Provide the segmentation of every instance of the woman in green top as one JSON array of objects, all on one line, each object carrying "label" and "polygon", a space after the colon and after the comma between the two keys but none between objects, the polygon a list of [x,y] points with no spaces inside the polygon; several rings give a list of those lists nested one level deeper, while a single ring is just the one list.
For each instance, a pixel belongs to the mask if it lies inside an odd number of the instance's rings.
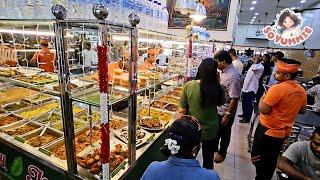
[{"label": "woman in green top", "polygon": [[218,63],[212,58],[207,58],[202,61],[199,67],[197,72],[196,79],[185,84],[182,94],[180,98],[180,109],[179,111],[180,115],[190,115],[198,119],[203,129],[202,134],[202,145],[203,163],[203,167],[209,169],[213,169],[213,161],[216,141],[216,137],[219,129],[219,123],[218,119],[217,106],[223,105],[224,101],[224,97],[223,90],[219,82],[219,76],[217,70]]}]

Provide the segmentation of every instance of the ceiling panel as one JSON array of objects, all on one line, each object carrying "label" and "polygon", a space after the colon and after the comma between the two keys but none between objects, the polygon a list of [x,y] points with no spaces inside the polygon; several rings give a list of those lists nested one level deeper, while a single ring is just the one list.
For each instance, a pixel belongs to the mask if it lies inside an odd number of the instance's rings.
[{"label": "ceiling panel", "polygon": [[[306,2],[302,4],[301,5],[300,0],[279,0],[279,4],[277,9],[278,0],[256,0],[257,3],[254,6],[252,3],[253,0],[241,0],[240,12],[239,17],[239,23],[244,24],[249,24],[253,16],[255,16],[255,13],[259,13],[259,14],[254,22],[254,24],[258,24],[260,19],[260,24],[264,24],[266,18],[266,24],[270,24],[274,21],[276,13],[279,13],[282,9],[295,7],[296,8],[304,8],[309,7],[319,2],[320,2],[320,0],[306,0]],[[254,10],[250,10],[251,7],[254,7]],[[267,17],[266,13],[268,13]]]}]

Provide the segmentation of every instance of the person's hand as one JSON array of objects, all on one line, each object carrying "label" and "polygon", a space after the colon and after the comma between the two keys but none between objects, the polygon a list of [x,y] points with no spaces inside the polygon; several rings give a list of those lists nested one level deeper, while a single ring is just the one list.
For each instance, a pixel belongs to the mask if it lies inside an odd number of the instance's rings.
[{"label": "person's hand", "polygon": [[221,122],[222,125],[225,126],[228,124],[229,120],[229,115],[225,114],[222,119]]}]

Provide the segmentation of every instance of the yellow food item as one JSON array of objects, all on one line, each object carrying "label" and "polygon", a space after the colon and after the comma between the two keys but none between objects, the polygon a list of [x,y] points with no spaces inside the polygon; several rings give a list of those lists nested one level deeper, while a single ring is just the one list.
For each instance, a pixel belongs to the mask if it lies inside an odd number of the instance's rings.
[{"label": "yellow food item", "polygon": [[[173,115],[167,112],[163,112],[158,110],[152,109],[150,109],[150,115],[151,117],[160,118],[158,119],[166,122],[170,122],[169,121],[173,120]],[[140,117],[144,117],[149,116],[149,110],[145,108],[144,108],[140,110],[139,110],[138,114]]]},{"label": "yellow food item", "polygon": [[0,105],[13,102],[18,101],[24,98],[32,95],[36,95],[37,93],[38,92],[29,89],[17,87],[11,87],[13,88],[8,88],[4,90],[0,91]]},{"label": "yellow food item", "polygon": [[59,107],[58,103],[54,102],[55,103],[51,103],[41,106],[40,106],[35,109],[27,111],[22,112],[20,115],[21,116],[26,119],[30,119],[41,116],[42,115],[49,112],[54,109],[58,108]]}]

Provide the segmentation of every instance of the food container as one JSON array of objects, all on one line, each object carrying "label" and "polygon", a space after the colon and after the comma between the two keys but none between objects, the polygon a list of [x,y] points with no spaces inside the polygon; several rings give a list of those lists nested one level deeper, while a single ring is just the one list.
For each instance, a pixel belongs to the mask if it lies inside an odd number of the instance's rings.
[{"label": "food container", "polygon": [[26,121],[20,121],[17,123],[1,128],[1,130],[2,132],[7,134],[11,136],[18,136],[33,132],[37,130],[41,127],[41,125],[35,122],[24,120]]},{"label": "food container", "polygon": [[53,98],[52,96],[45,94],[40,93],[34,96],[30,96],[23,99],[25,101],[32,104],[39,104],[48,102],[52,100]]},{"label": "food container", "polygon": [[[86,122],[76,119],[74,119],[74,127],[75,131],[77,131],[86,126]],[[62,119],[61,121],[51,125],[51,127],[57,130],[58,131],[63,132],[63,126]]]},{"label": "food container", "polygon": [[170,122],[170,121],[174,120],[174,119],[176,115],[177,114],[169,111],[156,109],[154,108],[150,108],[150,112],[149,114],[149,109],[145,108],[143,108],[138,111],[138,115],[140,118],[147,117],[156,117],[158,118],[162,121],[166,122]]},{"label": "food container", "polygon": [[158,100],[154,101],[149,105],[154,108],[163,109],[168,103],[163,101],[159,101]]},{"label": "food container", "polygon": [[166,124],[166,123],[162,121],[155,117],[145,117],[143,118],[142,118],[138,121],[139,127],[148,131],[159,131],[163,130]]},{"label": "food container", "polygon": [[169,103],[171,104],[167,104],[164,108],[165,110],[176,113],[179,111],[179,106],[177,104]]},{"label": "food container", "polygon": [[[152,135],[143,129],[139,128],[137,128],[136,135],[136,147],[139,148],[141,147],[148,142],[148,140],[151,136]],[[122,141],[127,144],[128,142],[128,129],[129,128],[125,127],[124,128],[116,130],[113,130],[114,135]]]},{"label": "food container", "polygon": [[124,118],[118,116],[112,115],[114,116],[110,117],[110,121],[109,124],[110,128],[115,129],[119,129],[125,127],[123,126],[127,126],[127,124],[128,120]]},{"label": "food container", "polygon": [[6,110],[4,111],[12,112],[22,109],[26,108],[27,107],[32,105],[28,103],[23,101],[19,101],[19,102],[10,103],[5,105],[3,105],[2,109]]},{"label": "food container", "polygon": [[22,120],[23,118],[20,117],[14,114],[7,114],[9,115],[4,115],[1,117],[0,115],[0,127],[4,127],[9,125],[14,124]]},{"label": "food container", "polygon": [[17,114],[22,117],[26,119],[31,119],[40,117],[48,113],[54,109],[57,109],[61,107],[57,101],[51,101],[49,102],[48,102],[41,104],[29,107],[22,110],[16,111]]},{"label": "food container", "polygon": [[[89,139],[90,132],[89,128],[84,128],[75,133],[75,149],[76,155],[81,157],[84,152],[87,152],[87,150],[90,146],[90,137]],[[66,160],[66,155],[64,142],[64,138],[60,138],[55,142],[44,147],[38,150],[50,156],[52,155],[57,158],[61,160]],[[99,144],[101,135],[100,128],[96,127],[93,127],[92,147],[93,146],[97,146]]]},{"label": "food container", "polygon": [[43,131],[44,127],[41,128],[33,132],[23,136],[20,136],[20,141],[30,145],[30,146],[37,147],[37,148],[40,147],[44,146],[56,140],[61,137],[62,137],[62,133],[58,132],[51,128],[47,128],[42,136],[43,137],[40,137],[40,133]]}]

